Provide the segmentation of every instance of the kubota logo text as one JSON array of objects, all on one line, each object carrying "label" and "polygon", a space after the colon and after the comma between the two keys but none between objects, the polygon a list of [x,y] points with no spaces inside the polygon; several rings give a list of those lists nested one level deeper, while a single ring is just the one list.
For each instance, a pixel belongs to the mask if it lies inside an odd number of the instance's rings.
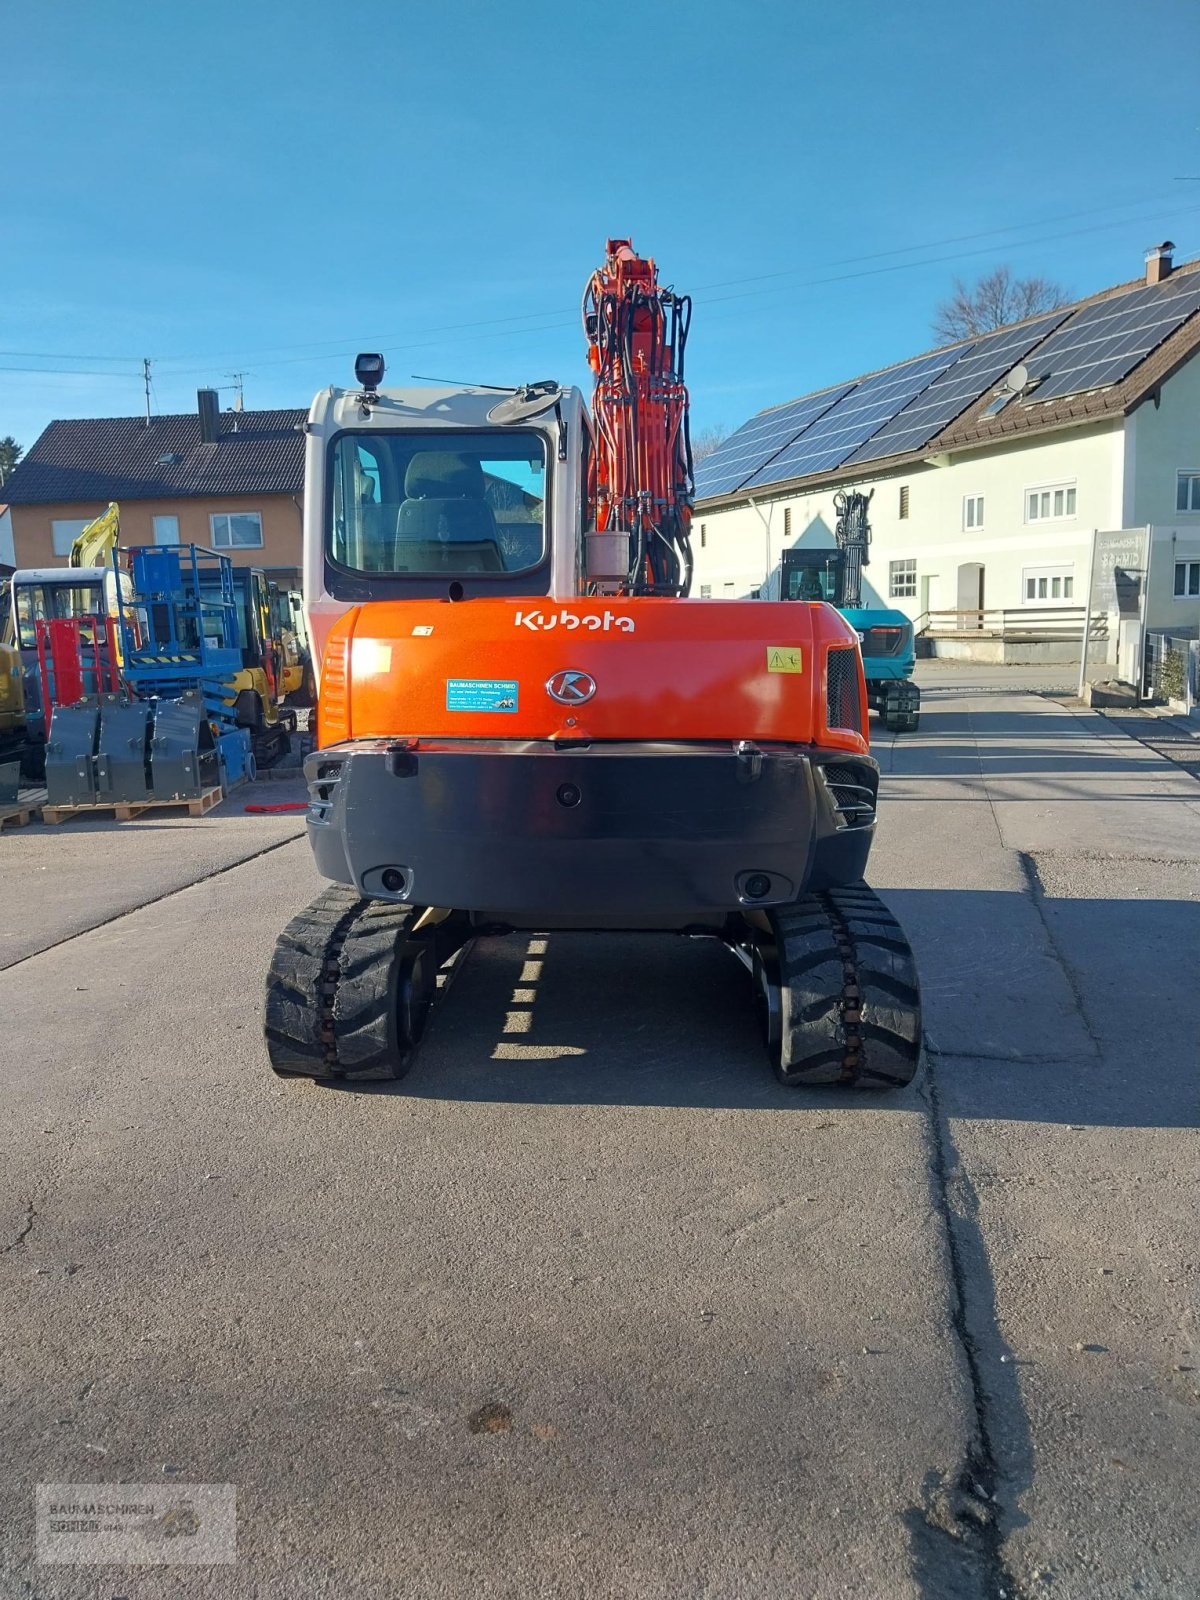
[{"label": "kubota logo text", "polygon": [[580,615],[564,609],[557,613],[544,613],[540,610],[526,611],[517,610],[514,625],[526,627],[532,631],[549,631],[560,626],[570,632],[582,627],[591,631],[610,631],[614,628],[627,633],[635,632],[635,622],[632,617],[613,613],[607,609],[601,614]]}]

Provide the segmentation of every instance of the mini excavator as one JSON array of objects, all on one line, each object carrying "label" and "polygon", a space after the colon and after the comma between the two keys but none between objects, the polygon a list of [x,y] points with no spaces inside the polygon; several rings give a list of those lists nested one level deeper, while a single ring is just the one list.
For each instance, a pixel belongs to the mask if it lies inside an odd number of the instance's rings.
[{"label": "mini excavator", "polygon": [[689,600],[692,479],[684,357],[691,308],[625,240],[612,240],[584,295],[583,319],[595,389],[590,414],[580,390],[544,380],[517,388],[383,388],[383,356],[360,355],[353,389],[328,388],[315,399],[306,425],[305,600],[318,673],[317,750],[306,760],[308,836],[327,889],[279,935],[267,980],[264,1036],[275,1072],[331,1080],[402,1077],[409,1068],[446,969],[472,941],[524,930],[658,931],[720,939],[748,970],[773,1067],[784,1084],[895,1088],[913,1079],[922,1041],[913,955],[897,922],[863,880],[875,824],[878,770],[868,751],[866,690],[857,634],[830,604]]},{"label": "mini excavator", "polygon": [[915,651],[913,622],[901,611],[863,604],[862,568],[868,563],[871,534],[867,508],[874,493],[838,491],[834,496],[836,550],[798,544],[783,551],[781,559],[781,598],[787,600],[823,599],[837,607],[856,632],[860,643],[869,707],[878,711],[882,723],[890,732],[915,731],[919,725],[920,691],[914,680]]}]

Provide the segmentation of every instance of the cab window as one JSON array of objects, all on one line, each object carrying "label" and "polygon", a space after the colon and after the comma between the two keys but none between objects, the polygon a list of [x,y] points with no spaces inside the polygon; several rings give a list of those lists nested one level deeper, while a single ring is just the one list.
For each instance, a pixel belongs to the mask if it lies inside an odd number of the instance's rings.
[{"label": "cab window", "polygon": [[340,435],[333,447],[329,552],[335,562],[355,572],[396,576],[485,575],[522,572],[538,565],[545,550],[546,453],[543,437],[534,431],[491,432],[373,431]]},{"label": "cab window", "polygon": [[15,597],[19,647],[24,650],[36,649],[35,622],[104,614],[104,605],[99,584],[73,585],[63,583],[36,583],[15,585]]}]

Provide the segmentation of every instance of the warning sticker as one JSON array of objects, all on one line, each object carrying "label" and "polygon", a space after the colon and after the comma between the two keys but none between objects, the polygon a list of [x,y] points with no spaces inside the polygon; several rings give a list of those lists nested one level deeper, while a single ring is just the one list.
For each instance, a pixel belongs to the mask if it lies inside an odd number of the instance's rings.
[{"label": "warning sticker", "polygon": [[518,682],[514,680],[479,680],[449,679],[447,683],[446,707],[448,711],[491,712],[516,712],[518,708]]},{"label": "warning sticker", "polygon": [[802,655],[799,647],[767,647],[767,671],[773,673],[789,673],[798,674],[802,672]]}]

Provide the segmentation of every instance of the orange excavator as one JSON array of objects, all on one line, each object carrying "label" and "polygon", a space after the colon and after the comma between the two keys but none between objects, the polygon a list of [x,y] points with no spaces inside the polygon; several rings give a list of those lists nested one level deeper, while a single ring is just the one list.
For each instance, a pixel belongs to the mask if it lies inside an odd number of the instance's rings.
[{"label": "orange excavator", "polygon": [[654,263],[613,239],[584,296],[583,315],[595,391],[590,412],[580,391],[547,380],[514,388],[383,388],[383,357],[359,356],[354,389],[327,389],[314,401],[306,427],[305,602],[319,667],[318,747],[306,762],[309,840],[328,888],[280,934],[266,986],[265,1043],[275,1072],[331,1079],[402,1078],[439,992],[438,974],[474,940],[529,930],[657,931],[720,939],[749,970],[772,1063],[784,1084],[897,1087],[914,1077],[921,1043],[918,985],[911,952],[897,922],[863,880],[875,824],[878,769],[869,752],[866,691],[856,633],[828,604],[689,600],[692,470],[683,364],[691,301],[660,285]]}]

